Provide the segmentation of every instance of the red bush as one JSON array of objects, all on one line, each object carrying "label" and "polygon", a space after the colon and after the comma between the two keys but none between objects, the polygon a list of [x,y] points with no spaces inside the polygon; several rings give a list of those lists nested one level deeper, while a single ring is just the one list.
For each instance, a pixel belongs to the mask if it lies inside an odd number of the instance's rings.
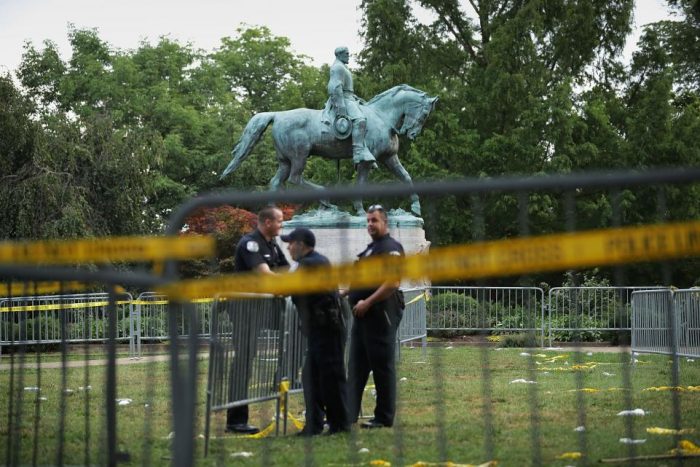
[{"label": "red bush", "polygon": [[188,232],[203,234],[209,234],[226,237],[236,236],[240,237],[254,229],[257,223],[257,218],[256,214],[246,210],[229,206],[222,206],[214,208],[203,208],[199,210],[187,219],[187,224],[189,228]]}]

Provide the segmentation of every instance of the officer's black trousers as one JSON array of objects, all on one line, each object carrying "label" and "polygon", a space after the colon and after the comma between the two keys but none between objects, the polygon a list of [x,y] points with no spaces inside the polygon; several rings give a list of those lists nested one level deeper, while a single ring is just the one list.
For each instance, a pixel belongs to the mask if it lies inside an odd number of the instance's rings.
[{"label": "officer's black trousers", "polygon": [[364,389],[371,371],[373,375],[377,397],[374,418],[376,422],[389,426],[393,426],[396,403],[396,376],[395,359],[396,335],[400,318],[398,312],[390,307],[383,307],[373,306],[363,318],[354,318],[351,335],[349,366],[350,416],[351,422],[356,422],[359,416]]},{"label": "officer's black trousers", "polygon": [[347,400],[347,380],[344,361],[345,335],[341,330],[311,329],[308,337],[306,353],[302,376],[306,409],[306,422],[305,431],[316,434],[323,431],[324,413],[327,419],[331,432],[348,430],[349,426]]}]

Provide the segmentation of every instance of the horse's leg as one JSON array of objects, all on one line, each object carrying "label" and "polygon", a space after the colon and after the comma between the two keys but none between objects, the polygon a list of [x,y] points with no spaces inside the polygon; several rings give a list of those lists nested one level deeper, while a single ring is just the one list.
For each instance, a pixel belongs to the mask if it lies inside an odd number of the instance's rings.
[{"label": "horse's leg", "polygon": [[[373,162],[365,161],[356,165],[357,173],[357,177],[356,184],[359,186],[366,184],[369,174],[374,164]],[[366,213],[363,206],[363,202],[361,198],[353,201],[353,205],[356,211],[357,215],[364,216]]]},{"label": "horse's leg", "polygon": [[[320,190],[325,188],[324,186],[316,184],[307,180],[302,176],[308,159],[308,150],[302,150],[296,152],[295,156],[291,158],[291,174],[289,177],[289,182],[298,186],[308,188]],[[326,208],[330,209],[336,207],[326,200],[321,199],[319,202],[322,208]]]},{"label": "horse's leg", "polygon": [[284,185],[290,175],[291,169],[291,164],[289,160],[279,157],[278,158],[278,168],[276,173],[269,183],[269,187],[271,191],[279,191]]},{"label": "horse's leg", "polygon": [[[381,162],[394,174],[394,175],[402,181],[412,186],[412,180],[410,176],[399,160],[398,156],[395,154]],[[421,216],[421,208],[419,198],[417,194],[413,193],[410,198],[412,202],[411,207],[411,211],[417,216]]]}]

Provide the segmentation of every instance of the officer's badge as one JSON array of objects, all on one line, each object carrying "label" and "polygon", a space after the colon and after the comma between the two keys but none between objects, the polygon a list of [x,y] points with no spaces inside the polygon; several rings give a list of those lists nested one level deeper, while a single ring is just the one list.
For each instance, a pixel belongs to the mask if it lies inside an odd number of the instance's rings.
[{"label": "officer's badge", "polygon": [[259,251],[259,246],[257,242],[253,240],[249,241],[248,241],[246,245],[246,249],[250,252],[255,253]]},{"label": "officer's badge", "polygon": [[388,253],[390,254],[388,255],[397,256],[401,256],[400,252],[398,251],[392,251]]}]

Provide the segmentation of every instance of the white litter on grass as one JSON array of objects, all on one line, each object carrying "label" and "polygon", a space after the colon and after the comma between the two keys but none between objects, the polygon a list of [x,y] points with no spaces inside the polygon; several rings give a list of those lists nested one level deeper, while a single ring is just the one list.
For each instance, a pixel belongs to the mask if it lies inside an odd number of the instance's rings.
[{"label": "white litter on grass", "polygon": [[453,349],[453,346],[448,346],[446,347],[444,348],[446,349]]},{"label": "white litter on grass", "polygon": [[530,353],[524,352],[522,352],[518,355],[523,356],[530,356]]},{"label": "white litter on grass", "polygon": [[358,451],[359,454],[366,454],[370,452],[368,448],[363,448],[365,447],[361,448]]},{"label": "white litter on grass", "polygon": [[416,361],[412,363],[419,364],[424,364],[427,362],[423,361]]},{"label": "white litter on grass", "polygon": [[116,399],[117,404],[120,406],[125,406],[131,404],[132,400],[133,399],[125,398],[123,399]]},{"label": "white litter on grass", "polygon": [[92,389],[91,385],[89,385],[85,387],[78,387],[78,390],[81,391],[88,391],[92,390]]},{"label": "white litter on grass", "polygon": [[237,458],[249,458],[253,456],[254,455],[252,452],[244,451],[239,451],[241,452],[236,452],[231,454],[230,457]]},{"label": "white litter on grass", "polygon": [[637,356],[640,354],[637,352],[633,352],[632,355]]},{"label": "white litter on grass", "polygon": [[39,401],[48,401],[48,398],[44,397],[39,397]]},{"label": "white litter on grass", "polygon": [[174,439],[175,437],[175,432],[171,432],[164,438],[167,439]]},{"label": "white litter on grass", "polygon": [[496,348],[494,350],[496,351],[500,351],[504,349],[501,347]]},{"label": "white litter on grass", "polygon": [[403,382],[409,380],[405,377],[402,377],[399,381]]},{"label": "white litter on grass", "polygon": [[621,438],[620,437],[619,442],[623,444],[642,444],[646,442],[646,439],[635,439],[625,438]]},{"label": "white litter on grass", "polygon": [[608,377],[614,376],[616,375],[611,373],[605,372],[603,372],[602,375]]},{"label": "white litter on grass", "polygon": [[622,411],[617,414],[619,416],[645,416],[646,412],[642,409],[641,408],[637,408],[637,409],[630,410],[626,410]]},{"label": "white litter on grass", "polygon": [[563,350],[563,348],[561,347],[548,347],[543,350],[546,350],[550,351],[559,350]]},{"label": "white litter on grass", "polygon": [[148,404],[144,404],[145,409],[146,408],[149,408],[151,406]]},{"label": "white litter on grass", "polygon": [[521,378],[519,379],[517,379],[510,381],[510,384],[517,383],[532,384],[536,384],[536,382],[534,381],[528,380]]},{"label": "white litter on grass", "polygon": [[586,431],[586,430],[585,426],[578,426],[572,431],[578,432],[582,432]]},{"label": "white litter on grass", "polygon": [[695,360],[690,358],[686,358],[686,360],[688,363],[692,363],[696,361]]},{"label": "white litter on grass", "polygon": [[24,391],[31,392],[39,392],[40,390],[40,388],[38,387],[24,387]]},{"label": "white litter on grass", "polygon": [[70,394],[74,393],[74,390],[69,388],[67,388],[64,390],[64,394]]},{"label": "white litter on grass", "polygon": [[587,352],[586,354],[587,356],[591,356],[594,354],[591,352]]}]

